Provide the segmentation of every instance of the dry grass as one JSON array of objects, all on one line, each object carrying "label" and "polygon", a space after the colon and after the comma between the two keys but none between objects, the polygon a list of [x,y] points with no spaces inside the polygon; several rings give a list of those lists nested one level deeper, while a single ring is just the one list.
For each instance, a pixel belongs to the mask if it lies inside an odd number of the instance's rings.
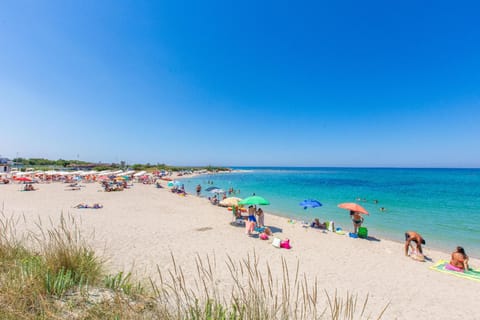
[{"label": "dry grass", "polygon": [[237,261],[230,258],[225,262],[234,285],[228,290],[229,295],[221,294],[225,289],[221,290],[218,286],[220,282],[215,278],[216,262],[215,257],[196,257],[196,274],[193,284],[186,281],[183,270],[176,262],[172,254],[173,268],[164,272],[158,268],[160,281],[159,285],[152,283],[156,299],[155,311],[159,319],[243,319],[247,320],[260,319],[381,319],[388,306],[384,307],[377,316],[366,313],[368,301],[368,295],[361,303],[356,295],[349,294],[344,298],[339,297],[336,292],[331,297],[326,290],[321,290],[317,281],[310,283],[305,274],[300,274],[298,262],[293,274],[289,271],[286,261],[282,259],[283,272],[281,278],[274,277],[268,264],[262,270],[258,257],[255,253],[245,259]]},{"label": "dry grass", "polygon": [[173,268],[166,270],[158,269],[158,279],[149,279],[149,284],[145,285],[132,279],[130,274],[118,273],[111,276],[105,272],[104,263],[82,238],[79,226],[73,218],[61,216],[59,224],[46,226],[38,221],[36,233],[17,234],[16,227],[20,220],[5,216],[2,209],[0,216],[0,319],[199,319],[243,319],[247,320],[292,319],[380,319],[386,310],[386,306],[375,315],[367,314],[368,295],[361,302],[353,293],[340,298],[335,291],[331,297],[316,281],[309,282],[304,274],[300,273],[299,262],[292,273],[287,266],[286,261],[282,260],[283,272],[279,278],[274,276],[268,264],[262,266],[255,253],[242,260],[235,260],[229,257],[225,263],[230,275],[229,286],[215,278],[217,265],[215,257],[195,257],[196,272],[193,278],[187,281],[183,270],[172,255]]}]

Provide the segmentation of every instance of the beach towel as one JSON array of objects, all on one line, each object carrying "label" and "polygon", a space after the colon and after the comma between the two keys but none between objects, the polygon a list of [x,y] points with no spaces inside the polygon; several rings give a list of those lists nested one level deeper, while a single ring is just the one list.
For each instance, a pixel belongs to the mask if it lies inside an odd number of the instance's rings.
[{"label": "beach towel", "polygon": [[440,260],[432,266],[431,265],[430,269],[441,272],[450,274],[455,276],[472,280],[479,282],[480,282],[480,271],[479,269],[475,270],[470,270],[463,272],[454,271],[446,269],[445,266],[449,262],[445,260]]},{"label": "beach towel", "polygon": [[257,226],[259,227],[255,227],[254,231],[255,229],[255,231],[260,233],[264,232],[265,228],[266,227],[261,227]]}]

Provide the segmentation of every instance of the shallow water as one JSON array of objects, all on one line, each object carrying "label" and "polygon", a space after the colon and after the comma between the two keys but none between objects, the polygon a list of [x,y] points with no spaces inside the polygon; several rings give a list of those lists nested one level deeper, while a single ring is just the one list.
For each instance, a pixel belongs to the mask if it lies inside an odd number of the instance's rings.
[{"label": "shallow water", "polygon": [[[254,193],[269,200],[271,205],[264,207],[265,211],[286,217],[310,221],[317,216],[321,221],[333,220],[347,230],[353,229],[348,211],[338,208],[337,204],[344,202],[357,202],[366,208],[370,213],[364,220],[371,236],[399,241],[403,241],[405,230],[415,230],[425,238],[429,247],[450,252],[458,245],[462,245],[470,256],[480,257],[480,169],[408,169],[366,168],[235,168],[241,172],[194,177],[183,179],[187,191],[193,194],[196,184],[201,183],[203,190],[212,185],[207,181],[213,181],[213,185],[226,190],[233,188],[241,191],[235,196],[246,197]],[[298,203],[305,199],[316,199],[322,203],[323,207],[303,209]],[[213,195],[207,192],[201,192],[204,197]],[[386,211],[381,211],[382,206]]]}]

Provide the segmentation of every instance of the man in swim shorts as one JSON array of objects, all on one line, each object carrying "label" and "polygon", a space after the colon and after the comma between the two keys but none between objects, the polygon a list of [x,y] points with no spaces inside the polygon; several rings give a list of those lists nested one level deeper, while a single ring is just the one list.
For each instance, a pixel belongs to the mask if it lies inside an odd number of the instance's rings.
[{"label": "man in swim shorts", "polygon": [[426,243],[422,236],[416,232],[414,231],[409,231],[405,232],[405,256],[408,256],[408,252],[409,246],[410,246],[412,241],[416,243],[417,253],[424,255],[423,254],[423,253],[421,245],[423,244],[425,245]]}]

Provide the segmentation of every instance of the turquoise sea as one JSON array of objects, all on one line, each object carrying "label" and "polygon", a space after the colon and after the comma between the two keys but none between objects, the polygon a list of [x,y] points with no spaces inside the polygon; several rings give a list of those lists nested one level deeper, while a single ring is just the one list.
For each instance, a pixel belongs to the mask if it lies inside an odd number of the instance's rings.
[{"label": "turquoise sea", "polygon": [[[244,198],[254,193],[269,200],[271,205],[263,207],[265,211],[289,218],[310,221],[317,216],[322,221],[331,219],[348,231],[352,229],[348,211],[338,208],[337,204],[344,202],[357,202],[367,209],[371,215],[365,217],[365,224],[371,236],[398,241],[404,241],[404,231],[414,230],[420,233],[426,240],[428,247],[451,253],[457,245],[463,246],[468,254],[474,257],[480,257],[480,169],[410,169],[388,168],[299,168],[295,167],[249,168],[234,168],[237,172],[223,174],[207,175],[182,179],[188,192],[194,194],[195,186],[200,183],[204,190],[212,184],[225,190],[233,188],[241,192],[235,196]],[[303,209],[298,203],[305,199],[316,199],[322,203],[323,207]],[[207,197],[213,195],[202,190],[202,196]],[[381,206],[386,211],[380,211]]]}]

